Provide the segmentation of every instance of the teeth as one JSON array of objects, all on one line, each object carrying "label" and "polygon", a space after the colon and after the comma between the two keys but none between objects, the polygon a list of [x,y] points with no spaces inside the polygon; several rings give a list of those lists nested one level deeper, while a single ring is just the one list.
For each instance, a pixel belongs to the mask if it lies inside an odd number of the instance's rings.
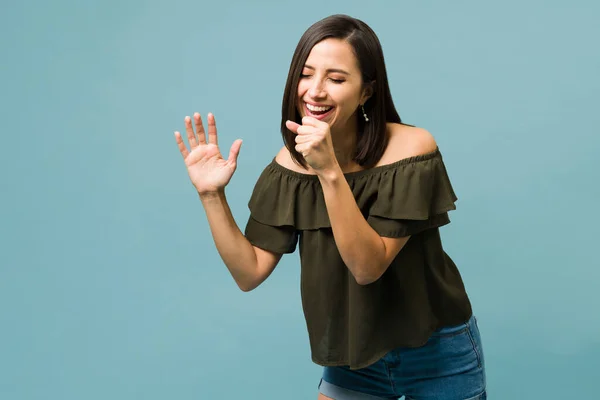
[{"label": "teeth", "polygon": [[320,106],[314,106],[310,104],[306,103],[307,108],[311,111],[315,111],[320,112],[327,111],[333,107],[327,106],[326,107]]}]

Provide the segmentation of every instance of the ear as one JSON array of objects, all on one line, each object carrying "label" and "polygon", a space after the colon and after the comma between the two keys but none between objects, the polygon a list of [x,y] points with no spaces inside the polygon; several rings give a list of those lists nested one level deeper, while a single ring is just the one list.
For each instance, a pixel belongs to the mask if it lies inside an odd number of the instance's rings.
[{"label": "ear", "polygon": [[360,104],[365,104],[368,99],[373,95],[374,91],[374,87],[375,81],[370,81],[372,82],[367,83],[364,85],[360,101]]}]

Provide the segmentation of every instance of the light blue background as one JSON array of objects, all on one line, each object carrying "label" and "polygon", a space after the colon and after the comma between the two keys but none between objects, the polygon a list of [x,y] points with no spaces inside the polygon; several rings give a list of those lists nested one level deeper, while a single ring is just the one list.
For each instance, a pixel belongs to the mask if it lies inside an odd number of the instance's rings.
[{"label": "light blue background", "polygon": [[299,399],[316,399],[321,368],[311,362],[299,291],[298,254],[286,256],[269,280],[252,293],[239,292],[214,248],[201,204],[194,192],[173,139],[173,130],[182,130],[185,114],[215,112],[224,153],[237,137],[244,139],[237,171],[227,191],[232,211],[242,230],[248,214],[247,203],[257,176],[283,144],[278,131],[282,92],[293,50],[303,31],[314,22],[332,13],[346,13],[370,23],[383,44],[394,99],[403,120],[430,130],[438,141],[459,199],[450,225],[441,230],[446,248],[460,268],[480,322],[487,358],[489,391],[491,399],[595,398],[600,374],[600,338],[598,232],[600,92],[599,3],[592,1],[517,1],[491,2],[401,1],[204,2],[56,1],[3,2],[0,11],[1,75],[0,224],[0,399]]}]

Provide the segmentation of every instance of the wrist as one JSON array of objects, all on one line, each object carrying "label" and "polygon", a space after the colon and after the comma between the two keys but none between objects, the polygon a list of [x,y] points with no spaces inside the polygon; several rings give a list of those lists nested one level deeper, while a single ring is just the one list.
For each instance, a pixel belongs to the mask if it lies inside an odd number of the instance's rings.
[{"label": "wrist", "polygon": [[344,175],[340,167],[337,164],[332,167],[327,169],[322,170],[317,172],[318,177],[322,184],[334,184],[344,179]]},{"label": "wrist", "polygon": [[225,197],[224,189],[221,189],[221,190],[205,192],[198,192],[198,195],[202,203],[207,203],[218,202],[224,199]]}]

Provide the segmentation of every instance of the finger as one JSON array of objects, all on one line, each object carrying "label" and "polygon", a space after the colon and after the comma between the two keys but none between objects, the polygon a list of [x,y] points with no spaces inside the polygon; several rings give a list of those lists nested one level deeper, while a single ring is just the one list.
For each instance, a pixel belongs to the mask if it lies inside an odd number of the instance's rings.
[{"label": "finger", "polygon": [[306,157],[308,153],[308,148],[306,144],[297,144],[294,149],[304,157]]},{"label": "finger", "polygon": [[297,128],[297,132],[295,132],[299,135],[309,135],[315,133],[315,127],[311,126],[302,125]]},{"label": "finger", "polygon": [[199,144],[205,144],[206,142],[205,132],[200,114],[196,112],[195,114],[194,112],[194,117],[196,129],[197,137],[198,135],[198,140]]},{"label": "finger", "polygon": [[198,144],[198,143],[192,127],[191,118],[187,115],[184,119],[185,128],[187,133],[187,136],[190,147],[192,150],[199,145]]},{"label": "finger", "polygon": [[233,164],[237,164],[237,160],[242,143],[242,139],[238,139],[231,145],[229,156],[227,162]]},{"label": "finger", "polygon": [[288,120],[286,122],[286,127],[291,131],[296,134],[298,129],[301,125],[295,122]]},{"label": "finger", "polygon": [[327,123],[310,116],[306,116],[302,118],[302,125],[317,127],[325,125],[329,125]]},{"label": "finger", "polygon": [[189,154],[189,152],[187,148],[184,143],[180,133],[179,132],[175,132],[174,135],[180,151],[184,159],[185,160]]},{"label": "finger", "polygon": [[296,135],[295,137],[295,141],[297,144],[306,143],[312,141],[313,139],[311,136],[307,135]]},{"label": "finger", "polygon": [[208,135],[209,139],[208,143],[216,145],[218,145],[217,134],[216,123],[215,119],[214,114],[210,113],[208,115]]}]

